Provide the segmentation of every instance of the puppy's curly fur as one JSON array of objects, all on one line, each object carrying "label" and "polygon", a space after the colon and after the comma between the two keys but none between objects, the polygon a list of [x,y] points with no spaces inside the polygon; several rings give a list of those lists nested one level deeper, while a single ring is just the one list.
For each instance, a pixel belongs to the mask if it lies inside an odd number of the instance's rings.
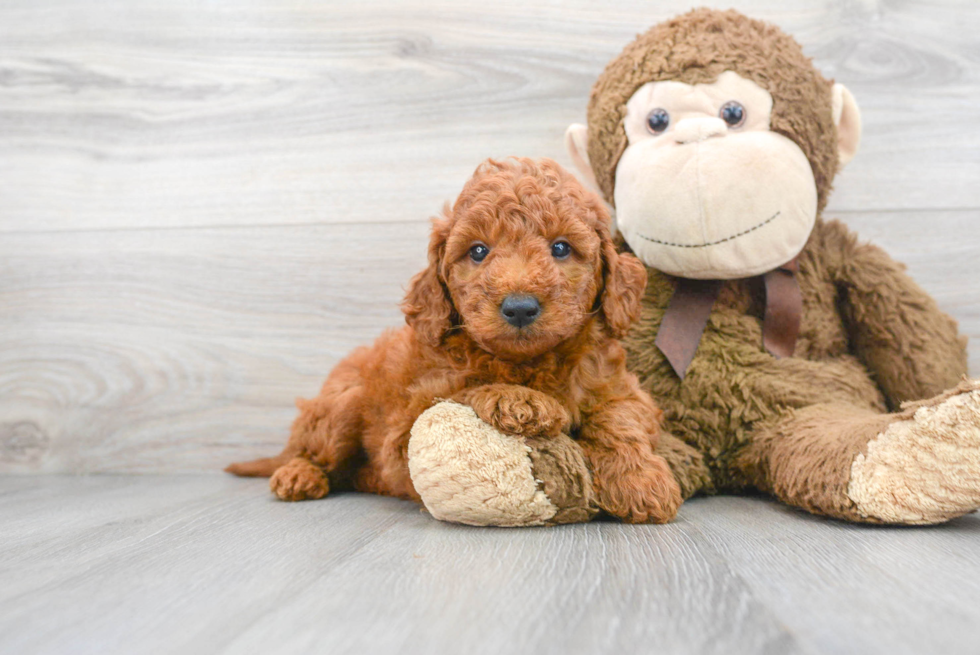
[{"label": "puppy's curly fur", "polygon": [[[403,307],[408,327],[383,334],[373,346],[357,349],[331,372],[317,398],[301,402],[287,446],[278,457],[230,465],[227,470],[238,475],[271,476],[271,489],[282,500],[320,498],[337,489],[346,488],[419,500],[409,475],[407,448],[411,428],[418,416],[440,398],[469,404],[481,418],[503,432],[524,436],[569,433],[580,445],[592,470],[600,509],[627,522],[664,522],[673,518],[681,502],[679,487],[665,461],[654,452],[662,413],[626,368],[624,351],[618,341],[637,317],[646,280],[644,266],[630,254],[618,254],[610,235],[609,216],[601,201],[552,160],[485,161],[465,186],[454,206],[433,222],[427,268],[412,279]],[[507,322],[500,309],[505,298],[515,295],[535,297],[541,307],[535,321],[519,327]],[[554,247],[555,242],[567,242],[571,252]]]}]

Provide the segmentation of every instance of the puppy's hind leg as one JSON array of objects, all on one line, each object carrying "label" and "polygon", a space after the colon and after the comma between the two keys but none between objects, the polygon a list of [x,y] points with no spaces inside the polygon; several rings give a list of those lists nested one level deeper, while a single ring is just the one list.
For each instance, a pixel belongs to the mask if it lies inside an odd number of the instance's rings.
[{"label": "puppy's hind leg", "polygon": [[295,501],[324,498],[330,491],[328,479],[324,470],[309,460],[301,457],[295,457],[275,471],[270,479],[270,489],[279,499],[287,501]]},{"label": "puppy's hind leg", "polygon": [[361,440],[364,424],[364,392],[357,363],[348,360],[338,365],[325,382],[319,395],[315,399],[298,401],[299,414],[293,423],[289,440],[283,452],[276,457],[231,465],[227,470],[238,475],[271,475],[270,488],[279,499],[290,501],[323,498],[331,489],[331,479],[336,487],[353,478],[353,469],[360,460]]}]

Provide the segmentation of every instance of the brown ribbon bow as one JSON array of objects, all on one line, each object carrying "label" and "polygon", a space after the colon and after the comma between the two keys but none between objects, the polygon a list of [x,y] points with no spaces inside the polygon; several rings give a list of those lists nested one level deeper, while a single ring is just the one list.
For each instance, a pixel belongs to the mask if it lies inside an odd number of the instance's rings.
[{"label": "brown ribbon bow", "polygon": [[[700,342],[709,317],[722,285],[722,280],[701,280],[678,278],[675,290],[663,318],[655,342],[682,381]],[[766,293],[766,307],[763,322],[763,347],[778,359],[792,356],[799,330],[802,313],[802,296],[795,275],[798,269],[796,258],[763,276]]]}]

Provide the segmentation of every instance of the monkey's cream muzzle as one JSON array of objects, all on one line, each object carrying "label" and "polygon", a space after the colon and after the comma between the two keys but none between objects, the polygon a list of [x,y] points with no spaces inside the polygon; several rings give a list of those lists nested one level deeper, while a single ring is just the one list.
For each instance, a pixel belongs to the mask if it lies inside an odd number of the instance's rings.
[{"label": "monkey's cream muzzle", "polygon": [[773,269],[795,257],[804,247],[815,222],[817,207],[816,186],[808,160],[792,141],[773,132],[747,132],[735,135],[715,135],[699,140],[661,145],[649,139],[628,148],[617,166],[615,197],[618,227],[638,257],[668,274],[697,279],[730,279],[754,276]]}]

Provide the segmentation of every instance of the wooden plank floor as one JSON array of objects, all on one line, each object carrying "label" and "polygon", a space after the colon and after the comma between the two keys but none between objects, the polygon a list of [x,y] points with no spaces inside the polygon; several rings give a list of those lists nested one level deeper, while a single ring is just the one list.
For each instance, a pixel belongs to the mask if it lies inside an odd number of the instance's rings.
[{"label": "wooden plank floor", "polygon": [[0,653],[385,653],[438,655],[444,653],[606,653],[831,654],[976,653],[980,636],[980,517],[968,516],[938,528],[869,528],[816,519],[761,498],[700,498],[685,504],[677,521],[665,526],[626,526],[611,522],[536,529],[480,529],[437,522],[410,502],[349,493],[319,501],[287,504],[272,500],[263,481],[216,476],[0,476]]}]

